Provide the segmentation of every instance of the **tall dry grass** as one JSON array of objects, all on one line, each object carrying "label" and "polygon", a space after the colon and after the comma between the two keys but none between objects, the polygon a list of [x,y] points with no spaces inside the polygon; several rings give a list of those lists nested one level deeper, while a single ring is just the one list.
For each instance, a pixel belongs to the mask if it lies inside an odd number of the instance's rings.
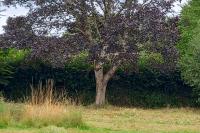
[{"label": "tall dry grass", "polygon": [[81,116],[80,110],[78,110],[72,105],[70,105],[64,92],[60,92],[58,93],[54,87],[54,82],[52,79],[48,79],[44,85],[41,81],[35,88],[32,84],[31,86],[32,92],[30,97],[29,97],[25,103],[19,105],[22,107],[16,107],[20,104],[15,104],[7,103],[3,102],[3,106],[5,106],[3,111],[0,111],[0,116],[3,118],[0,118],[0,127],[11,126],[17,126],[15,125],[26,127],[43,127],[51,125],[68,128],[69,127],[76,127],[85,126],[85,125],[82,119],[82,114]]},{"label": "tall dry grass", "polygon": [[40,80],[37,86],[35,86],[32,84],[30,85],[31,91],[31,97],[28,98],[28,103],[32,105],[38,105],[45,104],[49,105],[66,104],[72,104],[74,103],[69,103],[69,98],[67,96],[67,92],[66,92],[62,90],[57,91],[54,85],[54,81],[53,79],[49,79],[43,84],[42,80],[41,82]]}]

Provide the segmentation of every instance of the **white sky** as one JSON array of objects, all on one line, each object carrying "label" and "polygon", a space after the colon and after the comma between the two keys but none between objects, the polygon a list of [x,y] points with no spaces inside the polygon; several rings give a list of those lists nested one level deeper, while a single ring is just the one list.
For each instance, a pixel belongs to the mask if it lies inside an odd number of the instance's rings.
[{"label": "white sky", "polygon": [[[12,7],[8,7],[10,8],[2,8],[6,10],[0,14],[2,14],[5,16],[1,16],[0,19],[0,33],[3,33],[3,29],[2,26],[5,25],[6,25],[6,21],[8,17],[14,17],[18,16],[25,15],[27,14],[28,10],[22,7],[16,7],[18,8]],[[174,10],[178,13],[180,13],[181,9],[181,6],[185,4],[185,2],[186,4],[188,0],[182,0],[182,1],[181,3],[177,2],[174,7]]]},{"label": "white sky", "polygon": [[8,17],[14,17],[18,16],[25,15],[27,14],[28,10],[22,7],[16,7],[18,8],[14,7],[11,7],[7,8],[2,8],[6,10],[5,11],[0,13],[4,16],[1,16],[0,19],[0,33],[3,33],[3,29],[2,26],[5,25],[6,25],[6,21]]}]

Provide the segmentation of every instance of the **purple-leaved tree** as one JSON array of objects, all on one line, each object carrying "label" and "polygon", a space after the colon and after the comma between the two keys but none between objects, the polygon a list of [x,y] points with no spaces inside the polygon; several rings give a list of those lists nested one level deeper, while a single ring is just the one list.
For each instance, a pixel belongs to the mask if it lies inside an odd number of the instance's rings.
[{"label": "purple-leaved tree", "polygon": [[[4,44],[8,47],[13,47],[21,49],[25,49],[27,48],[31,50],[31,58],[38,58],[48,62],[55,66],[64,66],[66,60],[83,51],[88,53],[88,61],[94,65],[94,69],[96,80],[96,99],[95,103],[98,107],[105,103],[106,90],[108,82],[113,76],[118,68],[122,65],[130,65],[134,67],[136,66],[141,52],[150,53],[159,53],[162,57],[163,62],[158,66],[164,70],[170,70],[175,68],[178,55],[175,45],[178,38],[177,22],[178,18],[169,17],[168,13],[172,13],[173,4],[178,0],[4,0],[4,5],[18,5],[25,6],[30,9],[28,15],[24,17],[9,18],[7,27],[5,25],[5,33],[1,37],[2,44]],[[50,33],[54,33],[57,31],[64,31],[65,36],[50,36]],[[105,70],[105,65],[110,67]],[[155,64],[154,60],[151,64]]]}]

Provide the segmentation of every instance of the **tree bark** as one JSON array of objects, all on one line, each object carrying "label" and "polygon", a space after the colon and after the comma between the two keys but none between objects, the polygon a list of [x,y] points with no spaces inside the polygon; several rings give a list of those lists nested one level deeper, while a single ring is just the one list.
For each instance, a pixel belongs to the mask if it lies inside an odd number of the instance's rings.
[{"label": "tree bark", "polygon": [[95,102],[96,106],[101,106],[105,104],[106,94],[106,90],[108,82],[113,76],[117,68],[116,66],[112,67],[104,76],[103,67],[97,66],[95,66],[95,70],[96,86],[96,100]]}]

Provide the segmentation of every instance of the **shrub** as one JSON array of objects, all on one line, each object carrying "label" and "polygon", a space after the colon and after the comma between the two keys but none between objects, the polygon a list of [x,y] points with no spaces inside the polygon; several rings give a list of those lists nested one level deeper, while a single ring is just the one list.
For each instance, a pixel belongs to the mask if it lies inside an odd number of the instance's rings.
[{"label": "shrub", "polygon": [[9,65],[4,61],[3,62],[0,58],[0,85],[7,85],[9,81],[10,78],[12,78],[11,74],[12,75],[13,74],[12,69],[13,68]]},{"label": "shrub", "polygon": [[14,71],[14,66],[18,64],[23,60],[27,53],[26,51],[13,49],[9,49],[4,51],[0,49],[0,85],[8,85],[9,81],[12,77],[12,73],[13,74],[15,70]]}]

